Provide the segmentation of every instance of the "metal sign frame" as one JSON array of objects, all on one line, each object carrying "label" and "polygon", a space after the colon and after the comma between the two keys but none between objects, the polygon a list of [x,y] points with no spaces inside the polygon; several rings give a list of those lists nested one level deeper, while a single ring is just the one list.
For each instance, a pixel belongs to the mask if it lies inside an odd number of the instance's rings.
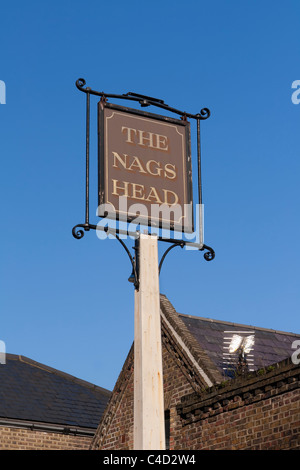
[{"label": "metal sign frame", "polygon": [[[155,218],[151,213],[146,219],[139,215],[139,220],[142,225],[161,228],[165,228],[179,232],[192,233],[194,230],[192,177],[190,123],[186,120],[180,120],[139,110],[105,102],[102,99],[98,104],[98,206],[110,203],[111,194],[108,189],[109,155],[107,154],[108,148],[109,129],[108,122],[115,113],[122,116],[132,118],[142,119],[143,123],[155,123],[172,128],[179,128],[183,129],[183,133],[179,135],[183,138],[183,146],[181,155],[182,161],[181,161],[183,172],[181,179],[179,188],[183,194],[184,201],[182,201],[181,210],[184,209],[184,204],[190,204],[192,208],[190,220],[186,219],[184,224],[183,216],[179,221],[171,222],[161,216]],[[124,220],[130,223],[136,219],[136,213],[123,213],[116,208],[116,212],[114,216],[118,220]],[[115,112],[109,118],[106,115],[106,110],[111,110]],[[104,217],[105,213],[97,215]],[[188,217],[187,213],[184,217]]]},{"label": "metal sign frame", "polygon": [[[103,103],[107,103],[108,98],[127,100],[137,102],[143,107],[154,106],[175,114],[179,115],[184,122],[189,118],[196,120],[197,126],[197,157],[198,203],[200,208],[202,204],[201,160],[200,129],[200,121],[210,118],[210,110],[207,108],[202,108],[200,112],[196,114],[188,113],[169,106],[163,100],[131,92],[124,94],[113,94],[97,91],[85,86],[86,82],[83,78],[79,78],[76,82],[77,89],[86,94],[86,166],[85,189],[85,222],[75,225],[72,229],[72,235],[77,239],[81,239],[86,231],[92,230],[103,230],[115,236],[124,248],[127,253],[132,265],[132,273],[131,277],[135,288],[138,289],[139,283],[139,232],[130,232],[127,230],[108,228],[110,227],[99,227],[99,225],[91,224],[89,218],[89,192],[90,178],[89,174],[90,162],[90,96],[92,95],[100,97]],[[190,246],[204,252],[204,259],[209,262],[215,258],[215,252],[211,247],[203,243],[192,242],[181,239],[158,237],[159,241],[171,243],[162,257],[159,266],[159,273],[161,270],[162,264],[166,256],[173,248],[178,247]],[[135,256],[132,256],[126,245],[118,235],[128,235],[135,239]]]}]

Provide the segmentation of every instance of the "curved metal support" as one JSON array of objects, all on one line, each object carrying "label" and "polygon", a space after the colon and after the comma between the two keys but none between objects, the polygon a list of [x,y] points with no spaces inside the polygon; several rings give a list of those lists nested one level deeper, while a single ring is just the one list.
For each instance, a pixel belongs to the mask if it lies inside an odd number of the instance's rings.
[{"label": "curved metal support", "polygon": [[171,250],[177,246],[180,246],[182,249],[184,245],[184,242],[179,242],[181,243],[175,243],[168,248],[165,252],[161,259],[160,263],[159,264],[159,274],[160,274],[163,262],[167,255]]},{"label": "curved metal support", "polygon": [[[134,278],[133,282],[135,289],[138,289],[139,287],[139,280],[137,266],[137,259],[138,253],[136,253],[135,257],[132,257],[129,250],[125,244],[119,237],[116,233],[115,235],[116,239],[119,241],[127,253],[132,265],[132,273]],[[134,249],[137,250],[137,248]]]},{"label": "curved metal support", "polygon": [[[84,237],[84,232],[93,229],[97,230],[98,229],[97,225],[87,224],[78,224],[72,228],[72,234],[76,239],[80,239]],[[159,269],[160,270],[164,260],[166,256],[170,250],[177,246],[183,247],[184,246],[189,245],[189,242],[183,241],[175,241],[171,239],[161,239],[160,241],[168,242],[173,244],[166,250],[160,262]],[[206,261],[212,261],[215,257],[215,251],[210,247],[204,244],[198,250],[202,251],[206,250],[209,251],[204,253],[204,257]],[[107,227],[103,227],[102,230],[109,233],[117,238],[117,232],[112,230]],[[133,236],[136,235],[132,232],[129,233],[124,231],[120,231],[120,233],[127,235]],[[119,239],[120,243],[123,244],[123,242]],[[79,231],[79,228],[84,229]],[[136,250],[139,248],[135,247],[135,249]],[[126,250],[128,250],[125,244]]]},{"label": "curved metal support", "polygon": [[196,114],[195,117],[197,119],[204,120],[209,118],[211,114],[209,109],[207,108],[202,108],[200,112],[201,113]]},{"label": "curved metal support", "polygon": [[[159,274],[160,274],[162,266],[163,263],[167,255],[171,250],[177,246],[179,246],[182,248],[187,244],[183,241],[181,242],[177,242],[173,244],[167,249],[162,257],[160,262],[159,265]],[[210,247],[206,245],[203,245],[199,250],[199,251],[208,250],[208,252],[205,252],[203,256],[206,261],[210,261],[214,259],[215,258],[215,254],[214,250]]]},{"label": "curved metal support", "polygon": [[86,82],[83,78],[80,78],[76,80],[75,84],[77,88],[81,91],[87,92],[86,91],[83,87],[85,86]]},{"label": "curved metal support", "polygon": [[[110,233],[112,235],[118,240],[125,250],[129,258],[132,265],[133,284],[137,290],[139,286],[138,265],[138,239],[136,239],[136,244],[134,248],[136,252],[135,258],[132,256],[129,250],[124,242],[119,238],[118,234],[110,231],[108,227],[104,227],[103,230]],[[93,229],[97,230],[97,226],[89,224],[78,224],[72,228],[72,233],[73,237],[77,239],[82,239],[84,236],[84,232]]]},{"label": "curved metal support", "polygon": [[150,106],[150,105],[158,107],[179,115],[185,118],[191,118],[199,120],[204,120],[210,117],[210,109],[206,108],[201,109],[200,113],[196,114],[191,114],[171,107],[164,103],[164,101],[156,98],[146,96],[130,92],[123,94],[113,94],[95,91],[88,87],[85,87],[86,83],[85,79],[79,78],[76,82],[76,87],[82,92],[102,97],[110,98],[123,99],[139,102],[142,107]]},{"label": "curved metal support", "polygon": [[214,250],[210,247],[206,245],[203,245],[203,247],[201,251],[205,250],[204,249],[208,250],[208,252],[204,253],[204,257],[206,261],[210,261],[214,259],[215,258],[215,254]]},{"label": "curved metal support", "polygon": [[[83,238],[84,234],[84,231],[89,231],[91,227],[90,228],[89,224],[79,224],[75,226],[74,226],[72,230],[72,234],[74,238],[79,239]],[[78,230],[79,227],[83,228],[85,230]]]}]

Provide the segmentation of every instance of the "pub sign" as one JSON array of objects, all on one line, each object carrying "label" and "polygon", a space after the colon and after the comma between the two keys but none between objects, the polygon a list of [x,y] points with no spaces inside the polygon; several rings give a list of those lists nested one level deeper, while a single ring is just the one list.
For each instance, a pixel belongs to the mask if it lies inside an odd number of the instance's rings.
[{"label": "pub sign", "polygon": [[98,138],[99,154],[98,169],[99,173],[98,182],[98,216],[115,217],[119,220],[130,222],[136,219],[138,213],[139,219],[145,225],[191,233],[193,229],[192,171],[191,164],[190,123],[184,119],[180,120],[112,104],[101,100],[98,104]]}]

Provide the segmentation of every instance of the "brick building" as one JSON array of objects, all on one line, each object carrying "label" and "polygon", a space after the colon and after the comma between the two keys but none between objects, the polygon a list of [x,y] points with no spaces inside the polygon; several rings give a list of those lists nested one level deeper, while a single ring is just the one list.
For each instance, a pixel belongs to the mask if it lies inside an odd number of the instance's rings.
[{"label": "brick building", "polygon": [[0,365],[0,450],[62,450],[89,449],[93,437],[111,394],[109,391],[22,356],[6,354],[6,363]]},{"label": "brick building", "polygon": [[[300,335],[187,315],[178,313],[166,297],[161,294],[161,316],[166,440],[168,449],[183,450],[300,449],[299,367],[291,357],[295,350],[295,341],[300,341]],[[133,394],[134,350],[132,345],[112,393],[108,391],[21,356],[7,355],[5,365],[0,365],[0,449],[54,449],[129,450],[133,448]],[[234,339],[243,341],[250,338],[255,341],[241,360],[240,348],[232,352],[230,348]]]},{"label": "brick building", "polygon": [[[300,449],[299,366],[291,360],[295,340],[300,340],[300,335],[178,314],[167,298],[161,295],[161,306],[164,392],[166,438],[168,448],[178,450],[194,450],[205,449],[209,450],[282,449]],[[133,448],[133,373],[134,359],[132,345],[108,404],[91,444],[91,449],[106,450],[113,449],[128,450]],[[240,356],[237,351],[230,353],[228,348],[234,337],[255,339],[241,367]]]}]

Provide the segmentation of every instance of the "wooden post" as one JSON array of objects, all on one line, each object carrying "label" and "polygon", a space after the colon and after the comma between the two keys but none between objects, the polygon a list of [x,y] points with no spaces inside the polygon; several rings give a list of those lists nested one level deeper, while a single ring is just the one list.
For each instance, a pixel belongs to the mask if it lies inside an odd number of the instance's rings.
[{"label": "wooden post", "polygon": [[135,292],[134,351],[134,450],[165,450],[165,433],[162,364],[161,329],[160,308],[158,261],[158,245],[156,236],[141,234],[139,242],[139,290]]}]

